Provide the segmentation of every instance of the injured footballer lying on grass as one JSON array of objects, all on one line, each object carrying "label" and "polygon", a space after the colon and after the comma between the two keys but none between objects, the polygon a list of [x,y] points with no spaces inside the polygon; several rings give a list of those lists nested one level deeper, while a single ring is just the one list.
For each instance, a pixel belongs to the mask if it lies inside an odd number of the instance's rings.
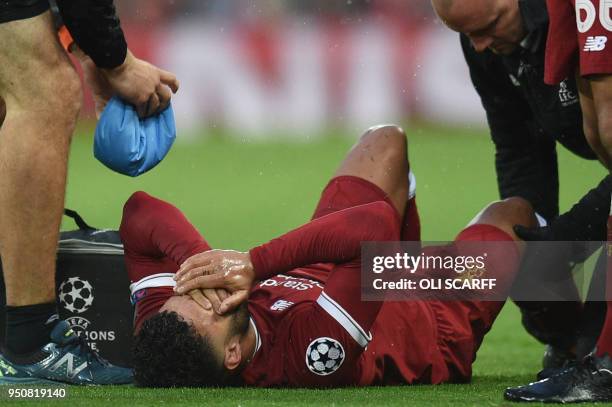
[{"label": "injured footballer lying on grass", "polygon": [[[409,169],[406,134],[397,126],[381,126],[369,129],[348,154],[324,190],[310,222],[249,251],[214,250],[175,206],[138,191],[125,204],[120,231],[123,240],[135,309],[134,375],[137,385],[147,387],[222,386],[237,385],[307,387],[459,382],[469,382],[478,348],[504,305],[504,301],[361,301],[361,241],[419,241],[420,227],[415,200],[415,179]],[[456,241],[505,241],[504,253],[489,253],[488,276],[511,281],[518,271],[524,244],[514,234],[513,225],[533,226],[538,223],[531,207],[524,199],[512,198],[490,204],[457,236]]]}]

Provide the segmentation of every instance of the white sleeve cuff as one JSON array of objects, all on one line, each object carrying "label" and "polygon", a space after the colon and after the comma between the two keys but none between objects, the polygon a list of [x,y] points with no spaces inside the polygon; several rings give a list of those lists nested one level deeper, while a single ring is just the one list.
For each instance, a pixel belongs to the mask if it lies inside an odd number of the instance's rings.
[{"label": "white sleeve cuff", "polygon": [[148,276],[134,283],[130,284],[130,291],[132,295],[136,292],[145,288],[162,287],[173,287],[177,285],[173,278],[175,274],[173,273],[160,273]]}]

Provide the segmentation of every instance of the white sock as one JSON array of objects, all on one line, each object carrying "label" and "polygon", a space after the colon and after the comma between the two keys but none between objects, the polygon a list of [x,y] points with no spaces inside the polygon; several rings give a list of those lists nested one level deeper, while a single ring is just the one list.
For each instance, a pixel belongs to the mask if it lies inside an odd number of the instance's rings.
[{"label": "white sock", "polygon": [[409,181],[409,186],[408,199],[411,199],[415,197],[416,193],[416,178],[411,169],[408,175]]},{"label": "white sock", "polygon": [[540,215],[539,213],[535,212],[535,215],[538,221],[540,227],[543,227],[548,225],[548,224],[545,218]]}]

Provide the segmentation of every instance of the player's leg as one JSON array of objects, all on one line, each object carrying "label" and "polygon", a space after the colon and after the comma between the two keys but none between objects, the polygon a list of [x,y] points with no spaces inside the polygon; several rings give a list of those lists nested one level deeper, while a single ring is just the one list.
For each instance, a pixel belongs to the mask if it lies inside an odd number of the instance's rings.
[{"label": "player's leg", "polygon": [[[610,170],[610,159],[612,155],[612,120],[609,116],[612,112],[612,75],[595,75],[586,79],[578,76],[578,81],[585,136],[603,164]],[[612,302],[608,301],[607,306],[606,318],[597,344],[596,356],[612,355]],[[608,241],[610,241],[610,219],[608,219]],[[608,277],[605,281],[609,283],[612,279]],[[612,294],[612,289],[607,287],[608,292]],[[608,275],[611,269],[608,265]],[[608,298],[612,297],[609,293]]]},{"label": "player's leg", "polygon": [[[455,248],[463,256],[481,256],[486,253],[485,267],[478,278],[495,280],[495,297],[506,298],[519,269],[525,245],[514,233],[513,226],[517,224],[532,226],[537,223],[533,210],[529,202],[522,198],[509,198],[502,201],[492,203],[483,209],[455,239]],[[489,331],[504,305],[505,301],[485,301],[473,299],[472,300],[432,301],[431,305],[439,320],[445,321],[439,327],[441,341],[440,346],[447,361],[452,368],[451,381],[465,382],[471,378],[473,361],[485,335]],[[425,247],[424,251],[431,250]]]},{"label": "player's leg", "polygon": [[79,79],[67,56],[57,41],[50,13],[46,12],[36,17],[0,24],[0,36],[2,43],[0,50],[0,96],[6,104],[6,116],[0,132],[0,254],[2,258],[6,291],[7,309],[6,346],[14,355],[33,352],[49,341],[49,327],[42,327],[55,310],[55,254],[64,199],[69,144],[81,103],[81,91]]},{"label": "player's leg", "polygon": [[[585,120],[585,133],[604,164],[612,173],[612,71],[611,52],[605,46],[610,29],[609,25],[603,25],[608,18],[598,13],[608,13],[609,9],[605,7],[600,7],[596,14],[600,19],[586,29],[581,31],[583,35],[579,35],[579,41],[585,44],[580,56],[580,74],[587,77],[579,80],[581,106]],[[600,336],[597,342],[595,357],[606,359],[612,368],[612,305],[612,301],[608,301],[606,319]],[[612,293],[612,267],[608,262],[607,279],[607,296],[609,300]],[[608,242],[612,234],[612,222],[608,219]],[[609,395],[612,400],[612,390]]]},{"label": "player's leg", "polygon": [[[66,321],[57,321],[55,302],[55,255],[63,206],[70,139],[81,104],[80,82],[66,54],[58,43],[50,12],[44,12],[34,17],[0,23],[0,96],[6,104],[6,117],[0,129],[0,246],[7,297],[6,318],[6,340],[3,353],[0,357],[0,384],[26,384],[52,382],[64,382],[78,384],[126,384],[132,381],[132,370],[114,366],[100,360],[88,346],[83,346],[83,338],[77,336]],[[27,8],[31,5],[48,7],[48,3],[42,0],[38,2],[0,1],[0,11]]]},{"label": "player's leg", "polygon": [[[610,368],[612,368],[612,219],[608,219],[608,241],[606,247],[607,253],[607,265],[606,288],[607,310],[603,328],[595,349],[595,356],[606,360]],[[612,379],[610,383],[612,386]],[[612,398],[612,393],[610,395]]]},{"label": "player's leg", "polygon": [[514,232],[514,225],[523,225],[529,227],[534,227],[538,225],[537,219],[530,203],[524,199],[516,197],[515,197],[491,203],[480,212],[475,217],[469,224],[469,226],[485,224],[494,226],[500,229],[506,233],[516,241],[518,246],[522,248],[524,244],[520,238]]},{"label": "player's leg", "polygon": [[407,146],[407,139],[405,133],[400,127],[392,125],[371,127],[362,135],[358,142],[354,145],[336,171],[333,177],[346,176],[353,176],[365,179],[376,185],[386,193],[399,213],[403,212],[408,197],[408,176],[409,170]]},{"label": "player's leg", "polygon": [[[346,183],[351,183],[345,177],[357,177],[368,181],[380,188],[391,204],[396,208],[403,219],[401,239],[405,240],[420,241],[420,223],[415,199],[416,180],[410,169],[407,146],[407,136],[400,127],[392,125],[373,126],[367,130],[349,152],[335,173],[329,188],[334,181],[344,179]],[[335,209],[366,203],[375,198],[362,187],[361,190],[355,189],[351,195],[347,195],[345,200],[337,199],[339,205]],[[315,217],[325,213],[326,197],[326,192],[315,213]]]},{"label": "player's leg", "polygon": [[[585,45],[580,54],[580,74],[588,81],[587,92],[580,92],[581,99],[586,96],[591,98],[584,98],[589,104],[586,109],[582,106],[591,122],[596,121],[593,132],[598,136],[599,154],[610,172],[612,172],[612,50],[606,46],[612,29],[609,22],[609,7],[602,1],[594,1],[596,11],[593,15],[593,22],[584,26],[579,35],[579,43]],[[607,272],[606,295],[608,300],[606,318],[594,354],[583,361],[581,368],[584,370],[597,372],[601,380],[597,383],[590,382],[573,383],[574,388],[587,386],[591,388],[593,395],[587,401],[603,400],[612,401],[612,264],[608,258]],[[612,236],[612,215],[608,220],[608,246]],[[608,251],[608,257],[612,254]]]},{"label": "player's leg", "polygon": [[[534,210],[530,203],[522,198],[515,197],[491,203],[472,220],[467,228],[462,231],[456,238],[457,242],[473,241],[496,242],[486,248],[488,257],[486,273],[491,273],[488,278],[495,278],[499,288],[509,295],[510,289],[519,271],[522,256],[526,247],[525,243],[515,234],[513,229],[515,225],[522,225],[528,227],[535,227],[538,223]],[[463,303],[468,310],[475,343],[474,352],[478,349],[482,340],[491,327],[495,319],[503,307],[504,301],[469,301]],[[513,252],[509,239],[513,240],[512,247],[517,248]]]},{"label": "player's leg", "polygon": [[[607,164],[609,171],[612,171],[612,75],[593,75],[588,78],[592,95],[592,104],[596,113],[597,125],[597,130],[601,146],[605,155],[604,159]],[[612,264],[609,260],[607,271],[607,299],[608,297],[606,319],[601,334],[597,342],[595,356],[602,358],[606,358],[612,363],[612,325]],[[608,242],[610,242],[612,235],[612,216],[608,221]],[[608,256],[612,255],[608,251]],[[612,72],[612,65],[610,69]],[[612,398],[612,391],[610,395]]]},{"label": "player's leg", "polygon": [[496,278],[498,287],[508,293],[518,273],[520,264],[526,245],[514,232],[514,225],[522,225],[528,227],[535,227],[538,223],[532,205],[525,199],[518,197],[513,197],[491,203],[475,216],[465,229],[459,233],[455,239],[456,243],[473,241],[480,242],[502,242],[498,245],[485,245],[488,257],[487,270],[490,274],[489,278]]}]

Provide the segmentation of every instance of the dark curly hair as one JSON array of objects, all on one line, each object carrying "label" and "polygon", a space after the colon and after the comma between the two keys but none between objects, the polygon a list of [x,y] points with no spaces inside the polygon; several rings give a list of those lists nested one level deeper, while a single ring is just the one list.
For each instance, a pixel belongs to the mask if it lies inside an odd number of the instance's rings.
[{"label": "dark curly hair", "polygon": [[144,322],[134,341],[133,363],[135,383],[140,387],[214,387],[223,385],[228,377],[222,361],[218,359],[208,338],[197,333],[194,327],[186,322],[175,312],[165,312],[157,314]]}]

